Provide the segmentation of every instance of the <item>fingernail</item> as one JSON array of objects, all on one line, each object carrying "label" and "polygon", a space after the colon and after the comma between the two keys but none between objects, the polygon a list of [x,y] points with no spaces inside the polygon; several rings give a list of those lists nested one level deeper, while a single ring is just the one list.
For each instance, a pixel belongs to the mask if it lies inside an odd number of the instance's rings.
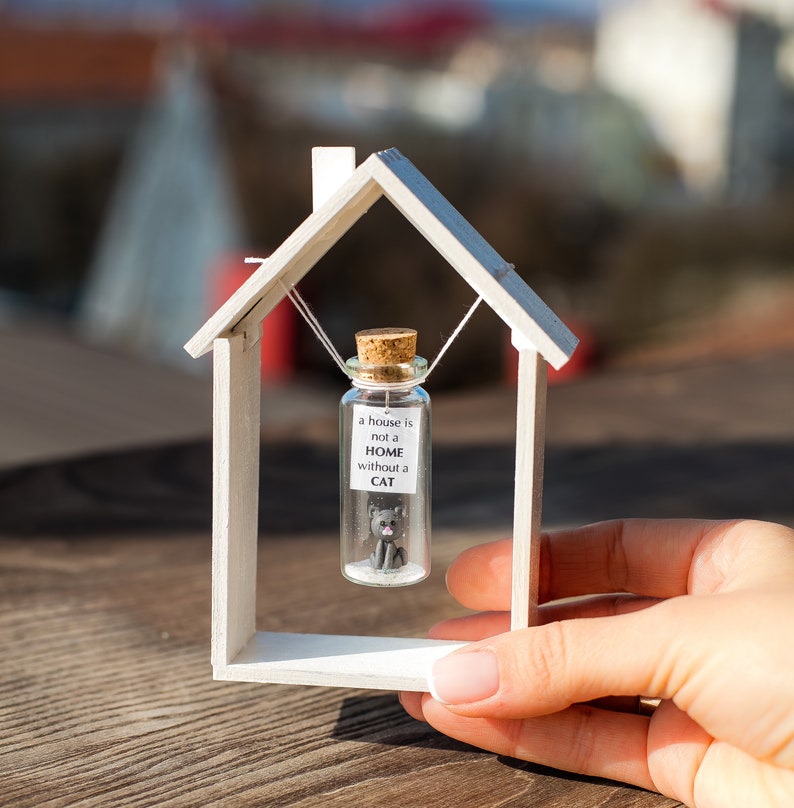
[{"label": "fingernail", "polygon": [[428,676],[429,690],[434,699],[442,703],[452,705],[468,703],[482,700],[495,694],[499,688],[499,674],[497,655],[490,651],[475,651],[467,653],[455,653],[442,658],[435,662]]}]

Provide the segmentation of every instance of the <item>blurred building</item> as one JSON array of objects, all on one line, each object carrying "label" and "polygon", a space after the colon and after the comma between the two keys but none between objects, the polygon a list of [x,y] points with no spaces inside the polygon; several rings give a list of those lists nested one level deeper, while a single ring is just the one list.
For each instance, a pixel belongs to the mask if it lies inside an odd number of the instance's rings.
[{"label": "blurred building", "polygon": [[112,192],[117,166],[153,85],[158,51],[158,38],[149,33],[126,30],[93,31],[70,26],[32,27],[5,21],[0,26],[0,310],[36,305],[52,311],[70,311],[80,290],[76,281],[85,276],[86,262],[104,213],[104,204]]},{"label": "blurred building", "polygon": [[713,197],[725,196],[734,201],[756,202],[794,181],[790,166],[794,156],[792,109],[794,101],[794,58],[789,55],[794,47],[794,4],[769,0],[628,0],[606,6],[598,26],[595,61],[599,81],[641,108],[659,141],[674,155],[689,186]]},{"label": "blurred building", "polygon": [[[728,257],[721,222],[702,224],[697,215],[717,200],[754,205],[783,193],[793,182],[794,5],[788,0],[434,0],[422,2],[391,0],[209,0],[0,0],[0,309],[28,305],[79,317],[90,333],[179,361],[182,341],[204,317],[217,252],[242,248],[261,255],[280,243],[309,212],[311,145],[355,144],[361,155],[394,144],[410,157],[555,309],[579,319],[633,323],[623,341],[666,315],[651,304],[679,294],[643,291],[647,312],[632,320],[647,277],[669,287],[678,266],[693,267],[710,289]],[[370,322],[373,301],[387,299],[395,321],[412,322],[440,339],[471,301],[451,280],[447,266],[375,206],[365,223],[322,259],[330,271],[313,273],[304,290],[336,344]],[[500,356],[504,339],[496,323],[475,319],[460,340],[461,365],[450,355],[435,380],[457,379],[474,358]],[[773,216],[753,230],[755,255],[774,242],[774,261],[788,261],[788,242]],[[191,52],[196,68],[185,85],[162,78],[163,52]],[[310,336],[296,353],[312,369],[325,362]],[[612,313],[602,299],[622,289]],[[733,249],[751,240],[733,228]]]},{"label": "blurred building", "polygon": [[756,204],[794,182],[794,24],[789,32],[772,20],[759,16],[744,14],[736,21],[736,64],[729,132],[730,149],[727,164],[726,193],[731,200],[744,204]]}]

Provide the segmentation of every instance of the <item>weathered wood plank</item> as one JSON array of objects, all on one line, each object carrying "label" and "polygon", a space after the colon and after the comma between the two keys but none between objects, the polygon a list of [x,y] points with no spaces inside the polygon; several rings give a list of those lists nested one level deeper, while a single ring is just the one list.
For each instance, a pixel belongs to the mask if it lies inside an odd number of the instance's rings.
[{"label": "weathered wood plank", "polygon": [[208,399],[211,387],[207,377],[193,376],[118,352],[94,348],[81,343],[64,330],[32,327],[30,323],[15,323],[13,328],[8,324],[0,330],[0,466],[5,468],[104,450],[121,450],[133,446],[151,445],[209,435],[211,426]]},{"label": "weathered wood plank", "polygon": [[[614,806],[668,808],[676,803],[645,792],[503,759],[451,742],[405,716],[393,695],[297,686],[213,682],[208,662],[210,629],[209,452],[205,444],[181,444],[0,473],[0,667],[0,804],[13,806],[254,804],[273,806],[422,805]],[[657,372],[617,371],[550,391],[551,436],[544,505],[547,521],[585,521],[622,514],[737,516],[794,520],[787,483],[792,465],[791,377],[794,355],[777,356]],[[260,579],[259,628],[270,631],[420,636],[431,623],[460,612],[444,591],[443,570],[464,547],[508,534],[515,398],[513,392],[458,393],[449,408],[452,435],[435,454],[435,519],[448,529],[435,531],[433,576],[418,587],[377,593],[341,580],[334,533],[335,450],[299,443],[269,444],[267,524],[270,534],[261,546],[257,566]],[[446,415],[437,397],[437,424]],[[306,507],[306,491],[318,500]]]},{"label": "weathered wood plank", "polygon": [[[629,808],[668,808],[676,804],[653,794],[607,782],[571,776],[485,753],[447,739],[405,715],[394,695],[352,690],[213,681],[208,663],[210,551],[207,535],[187,534],[136,536],[105,534],[94,538],[0,539],[0,640],[4,649],[0,665],[0,804],[24,808],[46,806],[265,805],[274,808],[326,806],[380,806],[517,805],[533,807],[620,805]],[[416,634],[436,619],[457,613],[439,574],[417,587],[377,594],[343,580],[338,574],[333,535],[268,537],[257,565],[269,602],[259,617],[268,629]],[[439,534],[439,570],[462,548],[488,536]]]}]

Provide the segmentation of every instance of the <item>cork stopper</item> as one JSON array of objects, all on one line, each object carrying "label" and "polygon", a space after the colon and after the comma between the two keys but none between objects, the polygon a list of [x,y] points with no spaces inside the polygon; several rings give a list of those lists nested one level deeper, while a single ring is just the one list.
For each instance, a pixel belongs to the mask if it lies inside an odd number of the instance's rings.
[{"label": "cork stopper", "polygon": [[355,334],[359,361],[363,363],[377,365],[392,365],[410,363],[414,358],[416,351],[417,330],[407,328],[377,328],[360,331]]},{"label": "cork stopper", "polygon": [[417,331],[409,328],[388,327],[364,330],[355,334],[359,366],[359,376],[374,381],[394,382],[409,379],[413,376],[415,370],[411,366],[415,359],[417,335]]}]

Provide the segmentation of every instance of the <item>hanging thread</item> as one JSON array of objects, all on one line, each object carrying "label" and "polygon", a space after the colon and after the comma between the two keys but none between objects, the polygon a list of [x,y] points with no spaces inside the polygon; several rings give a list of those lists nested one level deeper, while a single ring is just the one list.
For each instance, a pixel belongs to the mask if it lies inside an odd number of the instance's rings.
[{"label": "hanging thread", "polygon": [[425,379],[429,376],[438,364],[443,356],[454,341],[462,331],[477,308],[482,301],[482,297],[480,294],[471,306],[461,321],[444,344],[429,367],[425,375]]},{"label": "hanging thread", "polygon": [[298,291],[296,287],[287,288],[285,284],[279,278],[279,283],[298,311],[310,327],[320,342],[326,349],[334,361],[343,373],[348,376],[344,360],[311,310],[308,304]]},{"label": "hanging thread", "polygon": [[[298,290],[296,286],[287,287],[283,280],[279,278],[278,283],[341,371],[350,379],[345,362],[307,303]],[[430,365],[421,381],[425,381],[436,367],[451,345],[463,330],[483,299],[480,294],[470,307],[460,322],[443,345]],[[247,257],[244,262],[264,264],[266,259],[261,258]]]}]

